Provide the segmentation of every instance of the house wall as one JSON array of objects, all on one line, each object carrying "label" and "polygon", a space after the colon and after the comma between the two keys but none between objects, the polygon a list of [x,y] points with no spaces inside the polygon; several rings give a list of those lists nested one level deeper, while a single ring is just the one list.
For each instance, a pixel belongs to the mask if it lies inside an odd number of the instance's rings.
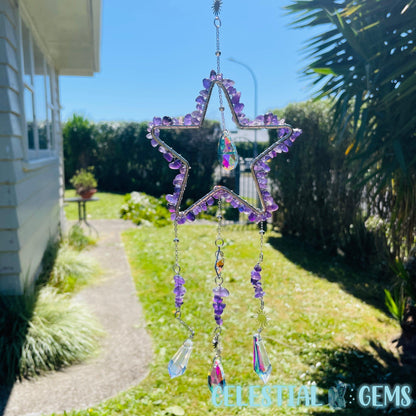
[{"label": "house wall", "polygon": [[[60,221],[60,179],[62,175],[59,158],[62,143],[58,109],[55,113],[54,124],[54,139],[56,143],[54,151],[42,159],[27,159],[27,143],[24,112],[19,35],[19,11],[16,3],[9,0],[0,0],[0,294],[21,294],[25,288],[32,285],[39,271],[42,257],[49,240],[58,236]],[[55,94],[59,98],[57,82],[55,83]]]}]

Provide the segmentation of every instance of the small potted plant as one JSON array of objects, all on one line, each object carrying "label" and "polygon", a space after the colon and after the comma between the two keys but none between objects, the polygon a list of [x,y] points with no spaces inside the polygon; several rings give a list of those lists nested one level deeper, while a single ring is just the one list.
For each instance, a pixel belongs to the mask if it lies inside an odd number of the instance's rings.
[{"label": "small potted plant", "polygon": [[87,199],[91,198],[93,194],[97,191],[96,187],[97,185],[97,181],[93,173],[94,168],[95,167],[91,166],[86,169],[82,168],[82,169],[76,171],[75,175],[70,179],[70,183],[75,187],[76,193],[82,197],[83,199]]}]

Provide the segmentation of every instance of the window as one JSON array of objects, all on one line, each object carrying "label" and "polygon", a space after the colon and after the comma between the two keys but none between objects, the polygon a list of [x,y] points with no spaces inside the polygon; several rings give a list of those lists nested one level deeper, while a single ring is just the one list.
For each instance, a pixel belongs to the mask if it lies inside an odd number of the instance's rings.
[{"label": "window", "polygon": [[22,73],[24,94],[23,95],[25,119],[24,128],[27,138],[27,155],[28,159],[42,158],[51,156],[55,154],[55,138],[54,123],[58,106],[55,99],[56,83],[55,73],[37,44],[25,22],[21,19],[21,43],[22,51],[21,55],[22,63]]}]

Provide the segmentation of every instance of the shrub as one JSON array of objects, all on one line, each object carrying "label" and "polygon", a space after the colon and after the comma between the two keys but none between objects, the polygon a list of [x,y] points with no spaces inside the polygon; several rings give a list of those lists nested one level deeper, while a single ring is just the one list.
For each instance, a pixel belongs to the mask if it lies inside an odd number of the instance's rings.
[{"label": "shrub", "polygon": [[[348,153],[348,142],[336,143],[331,129],[332,117],[329,104],[323,101],[292,104],[285,108],[282,115],[288,123],[304,131],[289,153],[280,155],[271,166],[271,175],[274,180],[273,194],[281,208],[276,217],[276,224],[280,227],[283,234],[295,235],[317,248],[324,249],[333,254],[341,251],[357,264],[364,266],[370,261],[382,263],[387,266],[388,253],[374,250],[376,246],[387,248],[386,244],[374,242],[379,238],[383,239],[382,233],[374,234],[365,227],[364,198],[363,188],[351,180],[360,167],[346,161],[346,153]],[[275,140],[276,131],[270,131],[271,142]]]},{"label": "shrub", "polygon": [[79,251],[80,251],[87,247],[87,246],[95,244],[96,240],[86,235],[80,225],[76,224],[71,227],[66,238],[66,243],[71,247]]},{"label": "shrub", "polygon": [[[65,171],[68,179],[74,174],[75,170],[85,166],[85,161],[95,166],[95,173],[102,191],[125,193],[133,191],[141,191],[156,197],[172,192],[172,181],[175,174],[168,166],[161,154],[152,148],[147,137],[147,123],[116,123],[106,122],[93,125],[86,120],[74,115],[65,125],[63,132],[65,147]],[[192,173],[189,178],[185,197],[195,199],[208,192],[212,184],[212,177],[213,167],[217,160],[217,152],[216,143],[220,134],[219,124],[211,121],[206,121],[200,129],[190,131],[178,130],[166,130],[162,132],[161,138],[187,159],[192,167]],[[85,139],[85,146],[80,146],[78,134]]]},{"label": "shrub", "polygon": [[120,212],[121,218],[129,220],[138,225],[148,225],[153,224],[160,227],[170,224],[170,214],[166,207],[164,199],[160,198],[159,199],[145,194],[145,193],[133,192],[125,196],[125,202],[122,206]]}]

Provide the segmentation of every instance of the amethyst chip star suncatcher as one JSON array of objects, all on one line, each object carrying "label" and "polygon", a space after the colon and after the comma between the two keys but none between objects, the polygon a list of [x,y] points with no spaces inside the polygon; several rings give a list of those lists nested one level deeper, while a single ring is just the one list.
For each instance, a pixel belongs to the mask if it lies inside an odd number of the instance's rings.
[{"label": "amethyst chip star suncatcher", "polygon": [[[268,162],[282,152],[288,152],[290,147],[301,133],[301,129],[293,129],[290,125],[278,120],[276,115],[270,113],[258,116],[253,120],[249,120],[243,112],[244,106],[240,101],[241,93],[234,88],[234,81],[223,78],[222,74],[211,71],[210,77],[203,80],[203,88],[196,99],[196,111],[179,118],[171,118],[166,116],[162,118],[155,117],[149,124],[147,138],[151,140],[151,144],[160,151],[172,170],[177,170],[178,172],[173,181],[174,193],[166,195],[172,220],[176,220],[178,224],[183,224],[188,221],[192,222],[199,213],[204,211],[218,199],[223,198],[241,212],[248,214],[248,219],[253,222],[266,221],[278,207],[267,189],[267,176],[270,169]],[[161,130],[168,129],[196,129],[200,128],[205,118],[208,104],[215,84],[221,88],[229,105],[235,124],[241,129],[273,129],[278,130],[278,140],[269,147],[252,161],[250,168],[261,204],[261,209],[256,208],[225,186],[216,186],[208,193],[184,211],[179,210],[187,183],[190,167],[187,160],[164,142],[160,137]],[[222,162],[225,169],[231,169],[237,165],[232,149]]]}]

